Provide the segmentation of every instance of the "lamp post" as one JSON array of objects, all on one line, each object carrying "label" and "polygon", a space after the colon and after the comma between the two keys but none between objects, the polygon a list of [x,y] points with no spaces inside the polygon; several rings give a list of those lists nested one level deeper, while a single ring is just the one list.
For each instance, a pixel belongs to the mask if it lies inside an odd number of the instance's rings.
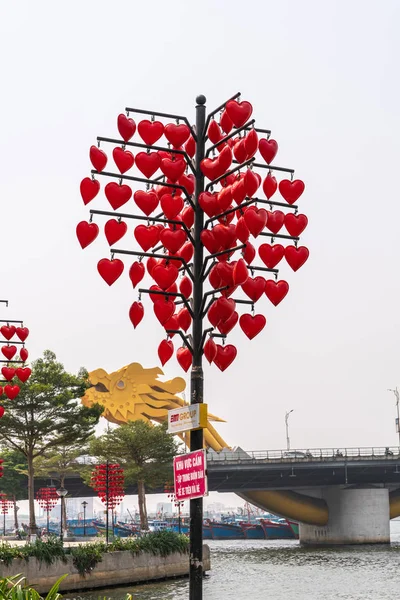
[{"label": "lamp post", "polygon": [[400,399],[400,395],[397,387],[394,389],[388,389],[388,391],[393,392],[396,398],[397,417],[396,420],[396,430],[398,434],[399,438],[399,448],[400,446],[400,411],[399,407]]},{"label": "lamp post", "polygon": [[285,417],[286,435],[286,440],[287,450],[290,450],[290,446],[289,429],[289,418],[290,414],[295,410],[293,409],[285,413]]},{"label": "lamp post", "polygon": [[61,500],[61,510],[60,531],[60,539],[62,543],[63,541],[63,526],[64,508],[65,496],[66,496],[68,492],[67,491],[64,487],[60,487],[60,488],[56,490],[57,494]]},{"label": "lamp post", "polygon": [[86,536],[86,508],[88,504],[86,501],[83,501],[82,504],[83,508],[84,520],[83,531],[83,535]]}]

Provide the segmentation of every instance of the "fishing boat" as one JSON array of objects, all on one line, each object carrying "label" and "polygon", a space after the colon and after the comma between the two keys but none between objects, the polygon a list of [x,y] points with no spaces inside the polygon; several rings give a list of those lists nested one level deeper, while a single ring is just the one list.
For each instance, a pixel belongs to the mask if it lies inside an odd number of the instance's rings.
[{"label": "fishing boat", "polygon": [[299,523],[291,520],[289,519],[287,519],[287,521],[293,532],[295,539],[299,539]]},{"label": "fishing boat", "polygon": [[217,540],[230,540],[245,539],[245,535],[243,530],[239,524],[218,522],[210,521],[209,524],[211,532],[212,539]]},{"label": "fishing boat", "polygon": [[264,528],[258,523],[240,522],[239,524],[243,531],[245,539],[265,539]]},{"label": "fishing boat", "polygon": [[265,539],[271,540],[274,539],[295,539],[295,535],[289,523],[285,519],[274,521],[270,519],[260,519],[260,523],[264,531]]}]

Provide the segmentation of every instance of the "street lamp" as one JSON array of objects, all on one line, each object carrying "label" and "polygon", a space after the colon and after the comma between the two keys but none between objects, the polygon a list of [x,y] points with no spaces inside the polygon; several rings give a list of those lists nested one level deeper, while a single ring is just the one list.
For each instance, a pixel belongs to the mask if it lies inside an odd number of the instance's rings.
[{"label": "street lamp", "polygon": [[399,447],[400,445],[400,414],[399,407],[400,399],[400,395],[397,387],[394,389],[389,389],[387,390],[393,392],[396,398],[397,417],[396,420],[396,430],[399,436]]},{"label": "street lamp", "polygon": [[60,532],[60,539],[62,543],[63,541],[63,525],[64,507],[65,497],[68,493],[66,489],[62,487],[61,487],[55,491],[60,498],[61,500],[61,511]]},{"label": "street lamp", "polygon": [[286,434],[286,438],[287,450],[290,450],[290,446],[289,429],[289,425],[288,423],[290,414],[295,410],[293,409],[288,412],[285,413],[285,418]]},{"label": "street lamp", "polygon": [[83,529],[83,535],[86,536],[86,508],[88,504],[86,501],[84,501],[81,503],[83,507],[84,520]]}]

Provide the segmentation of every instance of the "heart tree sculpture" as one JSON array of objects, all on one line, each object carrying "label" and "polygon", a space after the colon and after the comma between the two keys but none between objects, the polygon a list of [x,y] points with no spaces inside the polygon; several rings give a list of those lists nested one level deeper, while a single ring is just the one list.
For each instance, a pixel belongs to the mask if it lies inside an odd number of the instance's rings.
[{"label": "heart tree sculpture", "polygon": [[[28,328],[24,327],[22,321],[8,320],[2,320],[0,323],[6,323],[0,327],[0,336],[1,352],[5,359],[0,360],[0,363],[4,363],[1,369],[2,379],[0,379],[0,401],[3,394],[10,400],[14,400],[20,392],[20,383],[26,382],[29,378],[31,374],[31,369],[25,365],[28,355],[28,351],[25,347],[25,341],[29,334]],[[0,419],[4,414],[4,407],[0,405]],[[18,353],[17,345],[21,346]]]},{"label": "heart tree sculpture", "polygon": [[[138,289],[139,297],[130,307],[129,316],[134,328],[138,327],[143,318],[145,307],[141,300],[142,295],[149,294],[155,316],[167,336],[158,347],[159,360],[164,365],[174,353],[174,336],[179,335],[184,345],[176,349],[176,358],[185,372],[191,367],[191,403],[203,402],[202,356],[223,371],[236,359],[237,349],[233,344],[216,344],[215,338],[225,339],[236,324],[250,340],[265,328],[266,318],[261,309],[255,313],[265,296],[273,306],[279,305],[288,293],[289,283],[278,278],[278,266],[283,260],[296,272],[308,259],[309,249],[298,245],[300,235],[307,226],[307,216],[298,213],[296,203],[304,191],[304,182],[294,178],[294,170],[272,165],[278,150],[278,143],[270,137],[270,131],[256,128],[251,104],[236,95],[206,117],[205,96],[197,97],[196,124],[193,128],[186,117],[129,108],[117,118],[118,138],[97,137],[98,146],[91,146],[89,156],[94,169],[81,183],[80,191],[85,205],[94,200],[100,193],[99,175],[111,180],[104,186],[104,195],[113,210],[91,210],[90,222],[79,222],[76,233],[83,249],[98,237],[99,227],[93,220],[94,216],[112,217],[104,224],[104,233],[111,250],[111,259],[103,257],[97,264],[98,272],[108,285],[113,285],[123,273],[125,266],[119,255],[138,257],[128,270],[133,287],[137,287],[147,273],[153,281],[152,285]],[[200,499],[191,501],[191,580],[200,582],[201,576],[201,510]],[[191,450],[203,447],[203,435],[200,429],[191,433]],[[111,144],[115,168],[106,169],[110,157],[99,147],[100,143]],[[129,114],[151,115],[136,124]],[[129,241],[127,249],[113,248],[122,239]],[[129,203],[132,212],[116,212]],[[128,232],[128,221],[141,221]],[[285,178],[277,182],[276,173],[283,173]],[[192,531],[197,528],[195,549]],[[242,306],[245,312],[239,316],[238,308]],[[134,239],[137,249],[129,249]],[[134,141],[136,132],[141,140]]]}]

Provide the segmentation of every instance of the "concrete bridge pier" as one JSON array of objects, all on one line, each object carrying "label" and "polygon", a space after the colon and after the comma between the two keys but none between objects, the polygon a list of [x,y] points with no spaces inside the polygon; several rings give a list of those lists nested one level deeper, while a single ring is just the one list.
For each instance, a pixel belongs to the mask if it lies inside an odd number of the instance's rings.
[{"label": "concrete bridge pier", "polygon": [[329,516],[327,525],[319,526],[301,523],[299,531],[300,543],[306,545],[372,544],[381,543],[390,543],[390,525],[389,492],[387,488],[371,487],[365,487],[359,488],[334,486],[327,488],[322,488],[319,493],[314,490],[312,495],[325,500],[328,506]]}]

